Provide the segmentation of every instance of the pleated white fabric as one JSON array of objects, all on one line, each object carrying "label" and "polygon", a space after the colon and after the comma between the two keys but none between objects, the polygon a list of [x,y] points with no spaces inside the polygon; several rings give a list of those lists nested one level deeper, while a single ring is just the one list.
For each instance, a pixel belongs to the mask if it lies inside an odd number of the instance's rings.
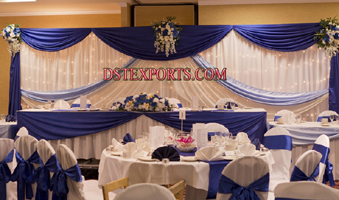
[{"label": "pleated white fabric", "polygon": [[300,181],[296,182],[292,182],[279,184],[276,188],[274,192],[275,197],[278,198],[287,198],[305,200],[310,200],[308,199],[317,200],[323,200],[338,199],[339,195],[339,190],[335,189],[323,184],[317,182],[309,181]]},{"label": "pleated white fabric", "polygon": [[156,199],[167,200],[174,200],[176,199],[172,193],[166,188],[162,186],[156,184],[148,183],[144,183],[140,184],[137,184],[130,186],[121,192],[117,194],[114,200],[128,200],[126,199],[135,200]]},{"label": "pleated white fabric", "polygon": [[210,132],[218,132],[229,133],[229,131],[224,125],[216,123],[207,123],[205,126],[205,130],[207,133]]}]

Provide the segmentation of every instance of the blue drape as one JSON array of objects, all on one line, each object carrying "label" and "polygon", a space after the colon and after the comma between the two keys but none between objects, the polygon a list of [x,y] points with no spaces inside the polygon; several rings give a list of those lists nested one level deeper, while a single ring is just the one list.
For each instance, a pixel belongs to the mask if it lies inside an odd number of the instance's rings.
[{"label": "blue drape", "polygon": [[272,50],[287,52],[298,51],[306,49],[315,44],[317,41],[313,39],[315,33],[322,28],[319,23],[307,23],[305,24],[286,24],[264,25],[235,25],[234,30],[247,40],[262,47]]},{"label": "blue drape", "polygon": [[172,60],[192,56],[213,46],[226,36],[232,29],[232,25],[213,25],[209,26],[182,26],[184,30],[180,32],[180,38],[176,47],[177,53],[171,54],[167,58],[164,52],[159,52],[155,54],[156,50],[154,46],[155,37],[151,26],[147,27],[119,28],[94,28],[92,29],[96,36],[108,45],[116,50],[120,51],[120,52],[135,58],[147,60]]},{"label": "blue drape", "polygon": [[8,115],[14,116],[15,120],[16,118],[16,112],[17,110],[21,110],[21,103],[20,84],[20,52],[17,52],[13,58],[13,55],[11,59],[10,74],[10,83],[9,94],[9,98]]},{"label": "blue drape", "polygon": [[21,28],[21,34],[22,40],[31,47],[37,50],[44,51],[50,51],[48,52],[59,51],[65,49],[74,45],[80,42],[91,33],[92,29],[90,28],[61,28],[43,29],[39,29]]},{"label": "blue drape", "polygon": [[329,110],[332,110],[337,112],[338,114],[339,110],[339,72],[338,55],[331,57],[331,65],[329,83]]},{"label": "blue drape", "polygon": [[[273,92],[256,88],[253,87],[240,82],[228,76],[226,81],[220,80],[216,81],[220,84],[233,92],[238,95],[248,99],[252,101],[264,104],[278,106],[287,106],[296,105],[314,100],[328,93],[328,89],[317,91],[312,92],[294,93],[289,93]],[[205,69],[210,68],[215,68],[200,56],[196,55],[191,57],[194,62],[200,67]]]}]

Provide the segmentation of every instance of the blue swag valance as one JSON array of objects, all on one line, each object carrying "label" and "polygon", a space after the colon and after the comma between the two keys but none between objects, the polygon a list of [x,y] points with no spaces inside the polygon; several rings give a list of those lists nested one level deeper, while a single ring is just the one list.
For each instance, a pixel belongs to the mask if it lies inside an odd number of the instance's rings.
[{"label": "blue swag valance", "polygon": [[[72,29],[68,28],[52,29],[21,29],[23,41],[33,48],[42,51],[59,51],[74,45],[83,40],[86,36],[92,32],[105,43],[111,47],[125,54],[139,59],[150,60],[171,60],[193,56],[211,47],[216,44],[222,39],[233,29],[248,40],[258,45],[269,49],[286,52],[303,50],[308,48],[317,42],[313,39],[314,33],[322,27],[317,23],[309,23],[307,24],[288,24],[266,25],[217,25],[195,26],[182,26],[184,30],[180,32],[180,39],[176,48],[177,52],[167,57],[161,52],[155,55],[154,41],[155,39],[152,27],[105,28],[76,28]],[[15,115],[16,110],[20,110],[20,104],[21,100],[20,91],[20,62],[12,62],[11,65],[9,115]],[[330,109],[339,112],[339,85],[337,84],[338,74],[338,61],[337,57],[332,57],[331,65],[329,97],[330,99]],[[13,59],[20,56],[18,52]]]}]

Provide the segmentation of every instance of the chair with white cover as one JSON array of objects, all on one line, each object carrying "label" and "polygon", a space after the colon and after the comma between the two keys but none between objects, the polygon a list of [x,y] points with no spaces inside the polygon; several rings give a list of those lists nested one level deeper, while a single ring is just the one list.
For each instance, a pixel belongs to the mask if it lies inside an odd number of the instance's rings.
[{"label": "chair with white cover", "polygon": [[279,184],[274,190],[275,200],[311,200],[309,199],[316,200],[330,200],[339,199],[339,190],[335,189],[323,184],[311,181],[300,181],[296,182],[291,182]]},{"label": "chair with white cover", "polygon": [[320,122],[322,122],[320,121],[324,118],[327,118],[330,123],[331,121],[330,116],[338,116],[338,113],[334,112],[336,111],[326,110],[328,111],[324,111],[318,115],[317,121]]},{"label": "chair with white cover", "polygon": [[69,103],[64,100],[59,100],[55,102],[54,107],[55,110],[62,109],[69,109],[70,107]]},{"label": "chair with white cover", "polygon": [[16,141],[18,137],[19,139],[20,136],[29,135],[29,133],[27,129],[25,128],[27,127],[21,127],[17,133],[15,139]]},{"label": "chair with white cover", "polygon": [[215,132],[219,132],[228,134],[229,132],[229,131],[224,125],[217,123],[208,123],[206,124],[205,125],[205,131],[207,132],[209,140],[210,140],[210,137],[215,135]]},{"label": "chair with white cover", "polygon": [[[71,106],[72,108],[75,107],[80,107],[80,98],[77,99],[73,102]],[[88,99],[86,99],[86,108],[90,108],[91,106],[91,101]]]},{"label": "chair with white cover", "polygon": [[176,108],[182,108],[183,107],[181,102],[179,102],[181,101],[175,98],[169,98],[168,100],[170,105],[175,105]]},{"label": "chair with white cover", "polygon": [[331,186],[333,186],[335,185],[333,176],[332,172],[333,168],[333,166],[328,159],[330,151],[330,141],[327,135],[322,135],[318,137],[314,144],[313,149],[322,154],[322,157],[319,164],[319,175],[317,179],[317,182],[327,183],[327,181],[329,181]]},{"label": "chair with white cover", "polygon": [[37,168],[35,173],[37,183],[36,198],[37,199],[43,200],[52,199],[52,196],[50,190],[49,191],[52,176],[60,167],[60,166],[57,159],[55,150],[54,149],[46,140],[42,139],[37,143],[37,151],[40,157],[42,162],[40,167]]},{"label": "chair with white cover", "polygon": [[289,170],[291,165],[292,145],[292,139],[290,133],[285,128],[279,127],[275,127],[265,132],[264,139],[263,143],[265,147],[269,149],[273,157],[275,162],[272,166],[272,169],[270,173],[270,186],[269,191],[273,192],[276,185],[285,182],[289,182],[290,174]]},{"label": "chair with white cover", "polygon": [[[77,161],[76,157],[72,151],[64,144],[59,144],[56,150],[56,155],[58,160],[61,167],[53,175],[51,182],[51,187],[53,198],[55,197],[59,199],[62,199],[66,197],[70,200],[86,200],[83,189],[84,186],[80,170]],[[68,188],[68,193],[66,192],[65,188]]]},{"label": "chair with white cover", "polygon": [[166,200],[176,200],[175,196],[174,196],[170,190],[162,186],[156,184],[150,183],[143,183],[139,184],[136,184],[128,187],[124,190],[117,194],[114,200],[143,200],[147,199]]},{"label": "chair with white cover", "polygon": [[269,179],[269,167],[267,163],[262,159],[257,157],[249,156],[245,156],[240,158],[233,161],[226,166],[222,172],[221,177],[219,181],[218,191],[216,199],[218,200],[239,199],[260,199],[262,200],[267,199],[268,195]]},{"label": "chair with white cover", "polygon": [[218,100],[216,103],[215,109],[216,108],[218,108],[218,105],[224,105],[224,108],[231,109],[231,105],[229,104],[233,103],[235,107],[238,107],[237,103],[232,99],[230,98],[225,98]]},{"label": "chair with white cover", "polygon": [[274,121],[276,121],[279,119],[277,118],[282,118],[283,122],[286,123],[294,123],[296,122],[296,118],[295,114],[291,111],[287,110],[281,110],[275,114]]},{"label": "chair with white cover", "polygon": [[11,180],[13,181],[17,181],[17,200],[21,200],[34,198],[36,190],[36,184],[34,178],[34,170],[40,165],[41,161],[39,156],[37,152],[37,146],[38,140],[30,135],[25,135],[18,138],[15,142],[15,147],[16,151],[15,155],[17,163],[17,165],[12,175]]},{"label": "chair with white cover", "polygon": [[0,138],[0,170],[1,168],[0,172],[0,192],[1,196],[0,199],[16,199],[15,184],[16,183],[10,182],[11,175],[14,170],[15,164],[16,164],[13,159],[14,155],[14,142],[12,139],[4,138]]},{"label": "chair with white cover", "polygon": [[319,173],[319,163],[322,157],[321,153],[318,152],[314,150],[308,150],[299,157],[292,172],[290,181],[315,181]]}]

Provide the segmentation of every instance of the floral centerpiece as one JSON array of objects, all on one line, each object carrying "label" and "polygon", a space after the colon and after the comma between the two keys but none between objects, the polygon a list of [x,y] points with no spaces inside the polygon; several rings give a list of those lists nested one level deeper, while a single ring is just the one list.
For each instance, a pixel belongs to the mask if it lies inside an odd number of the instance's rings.
[{"label": "floral centerpiece", "polygon": [[185,152],[189,152],[193,151],[196,145],[193,142],[195,141],[189,133],[179,133],[176,137],[175,142],[176,140],[176,146],[180,151]]},{"label": "floral centerpiece", "polygon": [[339,25],[338,20],[334,16],[333,20],[332,18],[327,18],[327,20],[321,19],[320,24],[322,27],[322,29],[316,32],[315,37],[314,35],[314,40],[318,40],[317,44],[319,49],[320,48],[324,48],[329,58],[336,55],[338,53],[339,41]]},{"label": "floral centerpiece", "polygon": [[140,95],[130,96],[125,98],[124,102],[114,102],[112,108],[113,110],[128,111],[151,111],[155,112],[164,111],[171,111],[172,109],[177,107],[178,106],[174,104],[170,104],[168,99],[166,98],[162,98],[155,94],[151,94],[141,93]]},{"label": "floral centerpiece", "polygon": [[164,50],[167,57],[168,57],[170,52],[171,54],[176,53],[175,45],[177,45],[177,41],[180,39],[179,32],[183,29],[180,27],[178,27],[176,22],[171,22],[176,18],[174,17],[166,17],[166,20],[161,21],[152,23],[152,26],[155,36],[156,39],[154,43],[154,47],[156,48],[156,53],[160,52],[158,51],[164,52]]},{"label": "floral centerpiece", "polygon": [[9,43],[8,50],[10,53],[10,54],[14,56],[16,53],[20,51],[20,45],[22,41],[21,37],[21,33],[18,24],[10,24],[2,30],[2,32],[1,36],[3,36],[4,40]]}]

